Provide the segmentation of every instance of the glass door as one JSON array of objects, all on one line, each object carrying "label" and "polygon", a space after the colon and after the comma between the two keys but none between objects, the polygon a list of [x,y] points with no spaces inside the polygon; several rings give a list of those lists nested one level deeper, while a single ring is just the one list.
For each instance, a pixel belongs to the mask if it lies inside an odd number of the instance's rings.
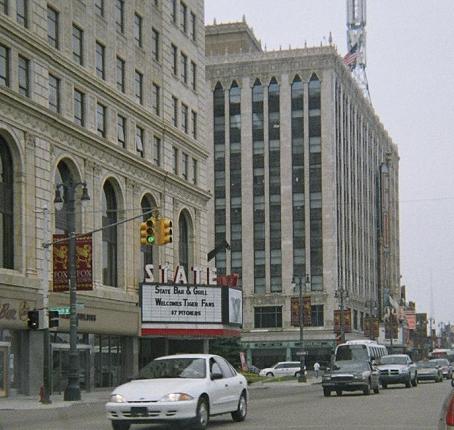
[{"label": "glass door", "polygon": [[6,397],[8,393],[8,348],[6,347],[0,347],[0,397]]}]

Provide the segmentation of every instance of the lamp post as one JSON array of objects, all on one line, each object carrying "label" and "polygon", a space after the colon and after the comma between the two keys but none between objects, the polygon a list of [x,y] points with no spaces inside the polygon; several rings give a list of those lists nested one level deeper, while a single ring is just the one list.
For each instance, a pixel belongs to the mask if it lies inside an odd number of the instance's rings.
[{"label": "lamp post", "polygon": [[344,316],[344,299],[349,297],[348,296],[348,292],[341,286],[335,291],[335,297],[340,299],[340,339],[341,343],[345,343],[345,337]]},{"label": "lamp post", "polygon": [[[90,200],[88,193],[86,182],[82,182],[74,183],[73,182],[56,184],[56,189],[54,203],[59,204],[65,203],[65,210],[67,225],[69,231],[68,258],[68,272],[70,300],[70,329],[69,333],[70,339],[68,380],[68,384],[64,392],[64,401],[73,401],[81,399],[79,377],[79,357],[77,349],[77,296],[76,273],[76,248],[75,225],[75,192],[78,186],[82,186],[82,192],[81,201],[86,201]],[[61,195],[61,189],[64,189],[64,201]]]},{"label": "lamp post", "polygon": [[[303,277],[294,277],[293,284],[294,282],[295,286],[298,281],[299,299],[299,325],[300,349],[299,353],[300,361],[300,370],[298,378],[298,382],[306,382],[305,363],[305,356],[306,352],[304,351],[303,342],[303,335],[304,317],[303,294]],[[305,288],[306,292],[310,287],[310,279],[309,275],[306,275]]]},{"label": "lamp post", "polygon": [[368,299],[365,304],[366,306],[369,310],[369,336],[371,340],[375,339],[374,333],[375,335],[374,329],[372,324],[375,320],[377,308],[377,302],[373,299]]}]

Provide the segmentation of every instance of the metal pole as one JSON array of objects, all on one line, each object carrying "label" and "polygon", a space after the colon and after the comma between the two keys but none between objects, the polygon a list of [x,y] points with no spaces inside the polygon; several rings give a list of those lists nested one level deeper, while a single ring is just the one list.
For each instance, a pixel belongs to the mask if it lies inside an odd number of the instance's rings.
[{"label": "metal pole", "polygon": [[303,284],[301,276],[299,279],[299,292],[300,314],[300,355],[300,372],[298,378],[298,382],[306,382],[305,368],[305,353],[303,345],[303,336],[304,314],[304,310],[303,301],[302,286]]},{"label": "metal pole", "polygon": [[[49,272],[48,268],[49,262],[49,247],[44,245],[43,244],[44,254],[42,273],[42,281],[43,313],[44,313],[43,328],[43,395],[40,401],[44,404],[51,404],[52,402],[50,398],[51,389],[50,378],[51,373],[50,364],[50,344],[49,321],[49,316],[48,312],[49,304],[48,294],[49,284]],[[49,232],[49,210],[46,204],[43,209],[43,242],[45,243],[50,239],[48,238]]]},{"label": "metal pole", "polygon": [[345,341],[344,322],[344,304],[343,300],[344,296],[344,290],[342,286],[339,290],[340,300],[340,331],[341,343],[344,343]]},{"label": "metal pole", "polygon": [[65,192],[66,214],[68,223],[69,235],[69,281],[70,303],[70,341],[69,360],[68,383],[64,393],[64,400],[67,401],[81,400],[79,380],[79,355],[77,349],[77,307],[76,262],[75,215],[75,192],[76,184],[65,184]]}]

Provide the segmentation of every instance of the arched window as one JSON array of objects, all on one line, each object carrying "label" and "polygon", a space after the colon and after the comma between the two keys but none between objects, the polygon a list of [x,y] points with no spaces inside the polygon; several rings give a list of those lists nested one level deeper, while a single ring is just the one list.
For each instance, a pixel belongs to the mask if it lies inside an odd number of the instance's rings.
[{"label": "arched window", "polygon": [[[57,209],[57,206],[55,209],[55,234],[69,234],[69,228],[66,213],[67,204],[66,199],[65,191],[61,188],[60,190],[63,200],[63,205]],[[67,164],[62,160],[58,165],[56,170],[55,177],[55,186],[58,186],[60,184],[69,184],[74,182]]]},{"label": "arched window", "polygon": [[[103,229],[102,238],[102,243],[103,247],[102,251],[103,255],[103,261],[102,265],[103,269],[103,284],[110,286],[117,287],[117,226],[113,226],[108,228]],[[115,192],[110,182],[106,182],[103,188],[102,201],[102,226],[105,227],[117,222],[117,204]]]},{"label": "arched window", "polygon": [[188,274],[189,260],[189,239],[188,224],[185,215],[181,213],[179,220],[179,265],[184,267],[186,274]]},{"label": "arched window", "polygon": [[[143,215],[143,222],[150,218],[152,214],[148,212],[157,206],[149,196],[144,196],[141,202],[141,206]],[[143,267],[145,271],[145,264],[153,264],[153,246],[142,246],[143,262]]]},{"label": "arched window", "polygon": [[0,233],[1,237],[0,244],[0,267],[10,269],[14,269],[14,255],[13,204],[13,197],[14,193],[13,184],[13,167],[11,153],[5,141],[0,136]]}]

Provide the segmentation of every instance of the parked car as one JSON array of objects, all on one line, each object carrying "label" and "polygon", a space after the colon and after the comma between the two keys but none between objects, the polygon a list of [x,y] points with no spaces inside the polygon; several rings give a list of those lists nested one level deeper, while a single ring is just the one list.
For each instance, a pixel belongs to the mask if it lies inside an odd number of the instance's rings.
[{"label": "parked car", "polygon": [[[277,376],[292,376],[299,377],[301,368],[299,361],[287,361],[283,362],[279,362],[273,366],[268,368],[265,368],[260,371],[260,376],[266,376],[270,377]],[[305,365],[304,370],[305,374],[307,374]]]},{"label": "parked car", "polygon": [[441,367],[439,366],[431,360],[429,361],[423,361],[417,362],[418,381],[428,380],[432,380],[436,382],[442,382],[443,378],[443,373],[442,375]]},{"label": "parked car", "polygon": [[253,365],[249,365],[251,366],[248,366],[248,371],[258,375],[260,373],[260,369]]},{"label": "parked car", "polygon": [[417,370],[416,366],[408,355],[404,354],[393,354],[391,355],[383,356],[378,363],[379,376],[380,382],[383,388],[387,388],[387,384],[404,384],[407,388],[417,385]]},{"label": "parked car", "polygon": [[451,429],[454,430],[454,391],[451,391],[447,396],[444,401],[441,412],[437,429],[440,430],[447,430]]},{"label": "parked car", "polygon": [[441,358],[437,358],[439,359],[434,359],[428,360],[432,362],[433,362],[441,367],[442,373],[444,378],[449,379],[451,379],[452,372],[452,368],[448,360]]},{"label": "parked car", "polygon": [[143,368],[137,378],[116,388],[112,393],[110,401],[105,406],[106,412],[114,430],[128,430],[132,424],[169,423],[183,424],[185,428],[193,427],[202,430],[206,429],[211,415],[230,413],[234,421],[245,421],[247,411],[248,393],[247,382],[244,376],[238,373],[228,361],[219,356],[208,354],[183,354],[157,358]]},{"label": "parked car", "polygon": [[325,373],[322,378],[322,384],[324,396],[330,396],[331,392],[335,391],[338,396],[342,395],[343,391],[363,391],[364,395],[369,395],[372,389],[377,395],[379,392],[379,373],[376,367],[368,361],[341,361],[335,363],[332,370],[328,373]]}]

